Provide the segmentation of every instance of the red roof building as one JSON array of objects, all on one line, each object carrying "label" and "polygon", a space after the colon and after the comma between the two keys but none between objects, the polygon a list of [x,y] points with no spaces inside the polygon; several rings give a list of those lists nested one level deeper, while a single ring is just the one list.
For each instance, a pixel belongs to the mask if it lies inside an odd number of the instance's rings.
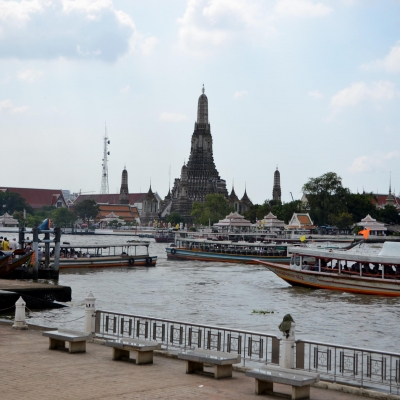
[{"label": "red roof building", "polygon": [[58,189],[46,189],[24,188],[0,187],[0,191],[6,191],[12,193],[17,193],[34,209],[39,209],[45,206],[53,206],[57,208],[62,207],[66,207],[66,202],[63,195],[62,190]]}]

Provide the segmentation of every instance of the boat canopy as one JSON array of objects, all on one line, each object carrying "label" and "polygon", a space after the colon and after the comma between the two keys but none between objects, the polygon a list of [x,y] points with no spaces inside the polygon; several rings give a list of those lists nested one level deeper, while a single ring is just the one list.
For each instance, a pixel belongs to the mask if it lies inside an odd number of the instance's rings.
[{"label": "boat canopy", "polygon": [[400,243],[394,242],[384,242],[381,250],[378,255],[381,256],[387,256],[400,257]]}]

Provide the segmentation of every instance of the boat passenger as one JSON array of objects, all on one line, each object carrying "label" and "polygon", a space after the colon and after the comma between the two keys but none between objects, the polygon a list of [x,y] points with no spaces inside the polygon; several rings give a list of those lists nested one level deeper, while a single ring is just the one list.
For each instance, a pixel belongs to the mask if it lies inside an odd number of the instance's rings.
[{"label": "boat passenger", "polygon": [[360,272],[360,266],[359,262],[357,262],[353,264],[351,268],[353,270],[351,271]]},{"label": "boat passenger", "polygon": [[347,260],[342,267],[341,266],[342,270],[347,271],[349,270],[347,264]]},{"label": "boat passenger", "polygon": [[379,264],[374,264],[371,272],[373,274],[378,274],[379,270]]},{"label": "boat passenger", "polygon": [[26,246],[25,247],[25,253],[30,253],[32,250],[32,242],[28,242]]},{"label": "boat passenger", "polygon": [[303,264],[302,269],[305,270],[310,270],[310,265],[308,265],[307,261],[304,261]]},{"label": "boat passenger", "polygon": [[384,274],[387,275],[385,274],[389,275],[393,275],[394,273],[391,265],[385,265],[384,268]]},{"label": "boat passenger", "polygon": [[6,236],[3,240],[2,247],[4,251],[8,251],[9,249],[9,243],[7,238]]},{"label": "boat passenger", "polygon": [[338,260],[332,268],[333,269],[339,269],[339,263]]},{"label": "boat passenger", "polygon": [[319,271],[319,262],[317,259],[314,265],[314,271]]}]

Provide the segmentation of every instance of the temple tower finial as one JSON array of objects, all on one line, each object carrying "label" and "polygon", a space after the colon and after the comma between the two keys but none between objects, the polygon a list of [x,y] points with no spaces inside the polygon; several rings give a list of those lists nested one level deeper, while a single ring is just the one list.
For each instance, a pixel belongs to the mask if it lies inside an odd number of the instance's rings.
[{"label": "temple tower finial", "polygon": [[200,124],[208,124],[208,99],[206,95],[205,94],[205,90],[204,85],[203,83],[202,93],[199,98],[198,100],[198,104],[197,123]]}]

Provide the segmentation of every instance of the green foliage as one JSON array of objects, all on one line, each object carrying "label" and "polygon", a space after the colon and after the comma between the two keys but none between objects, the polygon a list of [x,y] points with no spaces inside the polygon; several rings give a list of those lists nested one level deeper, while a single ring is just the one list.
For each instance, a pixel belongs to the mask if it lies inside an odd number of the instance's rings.
[{"label": "green foliage", "polygon": [[362,218],[364,218],[369,214],[374,218],[378,218],[379,211],[376,207],[376,205],[372,202],[377,200],[372,193],[362,194],[358,194],[349,193],[346,199],[347,210],[353,217],[353,222],[360,222]]},{"label": "green foliage", "polygon": [[349,194],[349,190],[343,187],[341,178],[335,173],[329,172],[317,178],[310,178],[308,182],[303,187],[303,191],[306,195],[308,204],[310,208],[310,215],[316,225],[332,225],[333,223],[332,217],[339,213],[346,212],[346,200]]},{"label": "green foliage", "polygon": [[385,207],[379,210],[379,213],[380,221],[389,224],[391,223],[398,224],[400,223],[400,218],[399,214],[397,210],[394,206],[390,205],[386,205]]},{"label": "green foliage", "polygon": [[252,206],[248,211],[244,213],[244,217],[249,220],[253,223],[255,223],[257,219],[260,220],[264,218],[271,211],[278,219],[282,220],[287,224],[290,220],[294,212],[300,212],[302,208],[302,203],[300,200],[290,201],[292,202],[282,204],[282,203],[275,201],[270,201],[266,200],[261,206],[257,204]]},{"label": "green foliage", "polygon": [[74,210],[77,217],[83,219],[81,220],[87,221],[91,219],[95,219],[99,211],[99,208],[97,204],[94,200],[92,200],[86,199],[88,200],[84,200],[76,205],[75,204]]},{"label": "green foliage", "polygon": [[197,202],[193,202],[191,215],[194,217],[196,223],[204,225],[212,224],[217,222],[233,211],[233,209],[226,200],[224,196],[219,194],[208,194],[205,199],[205,203]]},{"label": "green foliage", "polygon": [[283,220],[286,224],[288,224],[293,215],[293,213],[302,211],[302,204],[301,200],[296,200],[290,202],[279,205],[273,207],[272,212],[279,220]]},{"label": "green foliage", "polygon": [[260,220],[264,218],[271,210],[272,212],[272,208],[267,199],[262,205],[258,205],[258,204],[253,205],[244,213],[244,217],[249,220],[253,223],[255,223],[257,219]]},{"label": "green foliage", "polygon": [[76,218],[75,214],[67,208],[63,207],[62,207],[55,209],[52,213],[51,219],[56,226],[60,227],[64,226],[64,227],[69,225],[75,222]]},{"label": "green foliage", "polygon": [[17,193],[7,192],[0,192],[0,210],[1,214],[6,212],[12,215],[16,211],[22,212],[25,209],[27,213],[33,214],[34,211],[30,205],[26,203],[26,200]]},{"label": "green foliage", "polygon": [[344,211],[336,215],[332,215],[330,218],[331,222],[332,220],[332,225],[333,225],[340,229],[348,229],[354,224],[353,215],[348,212]]},{"label": "green foliage", "polygon": [[168,223],[170,223],[174,226],[177,224],[184,223],[185,221],[185,220],[179,213],[175,212],[170,214],[169,214],[166,219],[167,224]]}]

